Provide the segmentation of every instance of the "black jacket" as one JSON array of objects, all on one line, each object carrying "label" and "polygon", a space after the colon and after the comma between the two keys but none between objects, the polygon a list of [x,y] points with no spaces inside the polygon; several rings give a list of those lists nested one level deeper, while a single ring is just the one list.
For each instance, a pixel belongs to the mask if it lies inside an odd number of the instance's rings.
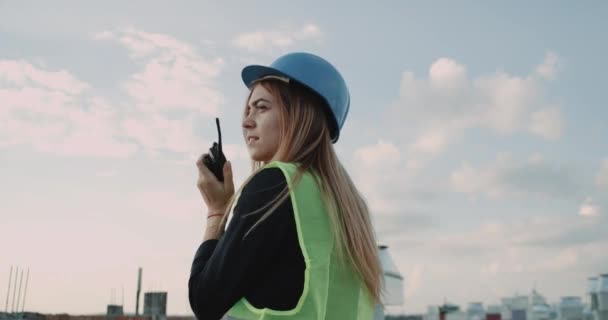
[{"label": "black jacket", "polygon": [[258,220],[264,214],[265,210],[249,216],[244,215],[263,207],[275,198],[286,187],[286,180],[281,170],[277,168],[266,168],[256,174],[244,188],[233,210],[233,216],[224,234],[217,240],[208,240],[201,244],[195,255],[189,280],[189,301],[196,317],[200,320],[220,319],[237,301],[244,297],[256,308],[268,308],[276,310],[289,310],[295,307],[303,291],[305,263],[299,244],[292,204],[289,197],[274,212],[243,239],[245,234]]}]

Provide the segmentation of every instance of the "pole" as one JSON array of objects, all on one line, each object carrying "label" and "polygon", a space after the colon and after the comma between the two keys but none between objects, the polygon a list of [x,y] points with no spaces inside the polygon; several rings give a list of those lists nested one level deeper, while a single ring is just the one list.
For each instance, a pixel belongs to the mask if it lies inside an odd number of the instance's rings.
[{"label": "pole", "polygon": [[139,300],[141,288],[142,270],[141,266],[138,270],[138,281],[136,297],[136,316],[139,316]]},{"label": "pole", "polygon": [[10,289],[12,280],[12,276],[13,266],[11,265],[9,276],[8,288],[7,293],[5,307],[5,313],[8,313],[8,305],[10,293]]},{"label": "pole", "polygon": [[13,286],[13,296],[11,306],[11,313],[13,313],[15,309],[13,308],[15,308],[14,304],[15,300],[16,289],[17,275],[19,271],[19,267],[16,268],[16,274],[15,272],[16,277],[15,278],[15,282]]},{"label": "pole", "polygon": [[17,296],[16,309],[15,311],[18,313],[19,306],[21,294],[21,290],[23,279],[23,270],[21,270],[20,275],[19,287]]},{"label": "pole", "polygon": [[27,273],[25,286],[23,299],[22,308],[22,312],[23,314],[24,310],[26,298],[27,289],[29,281],[29,266],[27,272]]}]

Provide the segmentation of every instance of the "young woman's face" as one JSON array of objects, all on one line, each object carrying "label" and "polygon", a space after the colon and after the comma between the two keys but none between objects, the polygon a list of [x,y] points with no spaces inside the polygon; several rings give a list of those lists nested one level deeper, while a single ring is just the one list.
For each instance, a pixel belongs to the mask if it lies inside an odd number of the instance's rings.
[{"label": "young woman's face", "polygon": [[247,103],[242,125],[243,129],[243,135],[251,158],[256,161],[262,161],[266,163],[272,161],[279,147],[279,138],[280,123],[279,104],[270,92],[264,88],[261,84],[256,84]]}]

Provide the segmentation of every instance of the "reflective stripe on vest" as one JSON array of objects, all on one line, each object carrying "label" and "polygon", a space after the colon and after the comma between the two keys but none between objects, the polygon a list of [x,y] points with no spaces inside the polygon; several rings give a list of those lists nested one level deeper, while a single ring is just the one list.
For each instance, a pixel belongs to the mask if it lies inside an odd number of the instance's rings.
[{"label": "reflective stripe on vest", "polygon": [[264,308],[260,309],[256,308],[244,298],[240,299],[229,311],[230,319],[251,320],[298,319],[325,320],[336,319],[370,320],[373,316],[373,305],[366,289],[351,268],[345,268],[339,263],[334,245],[333,233],[331,223],[322,200],[321,193],[311,173],[305,173],[297,185],[292,185],[292,178],[296,172],[296,164],[275,161],[266,165],[265,169],[275,167],[281,169],[287,179],[297,228],[299,242],[305,262],[305,268],[303,292],[295,308],[287,311]]}]

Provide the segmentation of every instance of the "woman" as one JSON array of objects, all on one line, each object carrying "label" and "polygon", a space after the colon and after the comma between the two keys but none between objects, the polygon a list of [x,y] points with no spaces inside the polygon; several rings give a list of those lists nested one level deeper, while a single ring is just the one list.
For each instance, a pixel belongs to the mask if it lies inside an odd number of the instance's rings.
[{"label": "woman", "polygon": [[[372,319],[374,304],[379,303],[382,284],[382,272],[367,206],[335,154],[333,143],[337,142],[348,112],[350,100],[346,84],[337,70],[323,58],[307,53],[291,53],[279,58],[270,66],[249,66],[242,70],[242,79],[250,90],[243,116],[243,133],[253,164],[253,173],[235,196],[230,161],[224,167],[224,182],[219,182],[203,162],[204,154],[198,159],[199,176],[198,187],[208,208],[207,225],[203,242],[195,255],[189,281],[189,298],[192,309],[199,320],[219,319],[226,313],[233,319]],[[225,232],[224,227],[234,203],[233,217]]]}]

